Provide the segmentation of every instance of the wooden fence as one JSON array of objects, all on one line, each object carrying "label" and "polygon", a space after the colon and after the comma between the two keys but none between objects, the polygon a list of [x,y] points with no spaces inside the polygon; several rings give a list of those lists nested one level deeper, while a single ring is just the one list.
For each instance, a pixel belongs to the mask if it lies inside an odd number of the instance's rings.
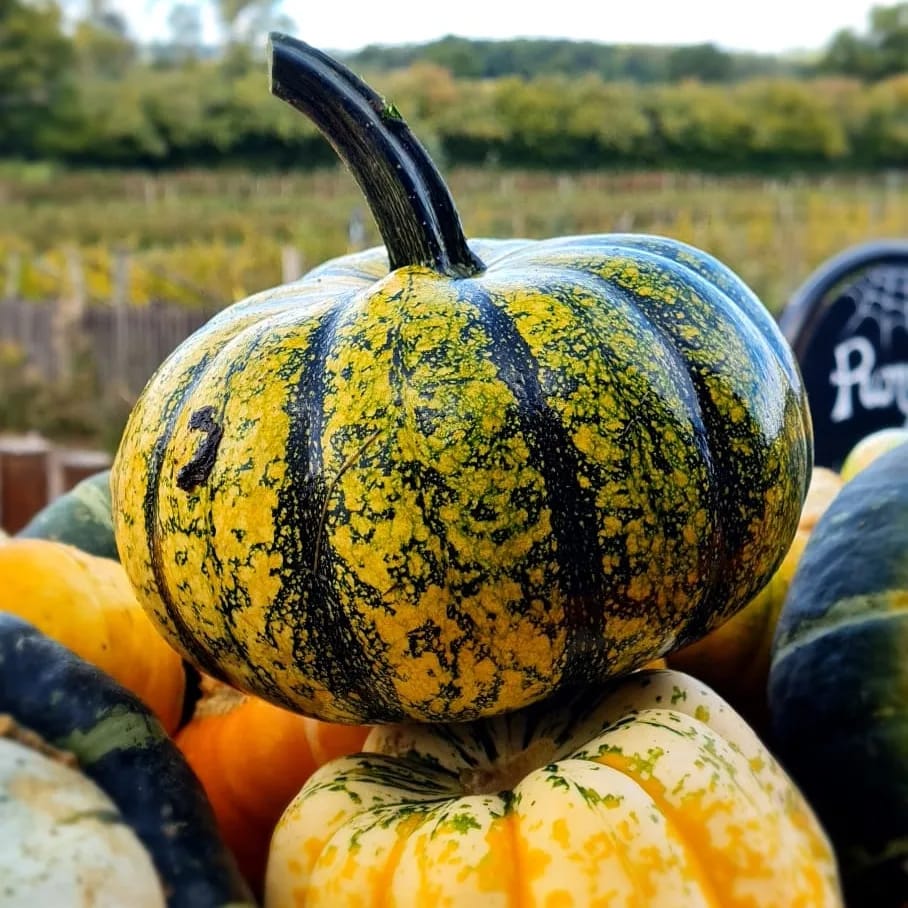
[{"label": "wooden fence", "polygon": [[[5,343],[14,345],[24,353],[28,362],[44,380],[65,383],[86,357],[95,370],[100,388],[121,398],[133,397],[139,393],[155,369],[178,344],[208,320],[221,306],[201,292],[197,293],[198,305],[191,306],[155,301],[145,305],[134,305],[129,296],[130,254],[116,250],[111,266],[109,299],[90,298],[86,288],[86,269],[78,249],[67,248],[65,281],[57,274],[66,289],[58,298],[50,300],[23,299],[17,295],[19,263],[7,262],[5,287],[0,287],[0,348]],[[305,262],[298,248],[287,246],[282,249],[282,280],[287,283],[303,274]],[[181,283],[179,276],[170,275],[171,283]]]},{"label": "wooden fence", "polygon": [[84,478],[108,467],[112,459],[105,452],[58,447],[39,435],[30,434],[21,436],[0,436],[0,526],[8,533],[16,533],[44,506]]},{"label": "wooden fence", "polygon": [[155,369],[177,345],[210,318],[213,312],[159,303],[140,308],[125,306],[116,308],[96,306],[74,311],[64,301],[44,302],[0,299],[0,343],[11,343],[22,350],[31,365],[48,381],[66,381],[78,366],[80,357],[87,357],[96,372],[100,387],[123,395],[136,396]]}]

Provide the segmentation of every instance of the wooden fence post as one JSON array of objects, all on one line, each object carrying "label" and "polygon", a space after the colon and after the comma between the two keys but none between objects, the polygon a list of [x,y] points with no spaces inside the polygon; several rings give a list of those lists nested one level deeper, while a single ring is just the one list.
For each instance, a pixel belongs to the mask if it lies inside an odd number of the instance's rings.
[{"label": "wooden fence post", "polygon": [[69,491],[80,481],[110,467],[112,458],[106,452],[86,449],[72,449],[62,447],[51,450],[49,459],[49,501]]},{"label": "wooden fence post", "polygon": [[53,344],[57,366],[57,379],[66,383],[73,377],[76,355],[79,349],[79,337],[86,296],[85,278],[81,254],[78,248],[71,246],[65,250],[66,272],[68,292],[64,294],[56,309],[53,330]]},{"label": "wooden fence post", "polygon": [[51,446],[47,440],[37,435],[0,438],[0,524],[7,533],[13,534],[26,525],[33,515],[48,503],[51,495],[49,462]]},{"label": "wooden fence post", "polygon": [[117,392],[129,391],[128,367],[129,359],[128,353],[129,337],[128,312],[129,272],[129,254],[124,250],[119,248],[114,251],[112,282],[112,305],[114,320],[114,386]]},{"label": "wooden fence post", "polygon": [[303,258],[301,252],[297,247],[286,245],[282,247],[282,283],[288,283],[296,280],[303,275],[304,267]]},{"label": "wooden fence post", "polygon": [[5,279],[5,286],[4,299],[11,300],[17,298],[20,289],[21,281],[22,262],[21,255],[17,252],[13,251],[8,254],[7,259],[7,265]]},{"label": "wooden fence post", "polygon": [[359,251],[365,248],[366,229],[364,217],[361,209],[357,207],[352,210],[348,222],[348,252],[354,252]]}]

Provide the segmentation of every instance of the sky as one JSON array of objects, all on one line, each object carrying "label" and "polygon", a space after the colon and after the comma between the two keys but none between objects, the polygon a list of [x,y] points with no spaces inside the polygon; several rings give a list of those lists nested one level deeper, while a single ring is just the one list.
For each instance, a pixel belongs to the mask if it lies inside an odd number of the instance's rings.
[{"label": "sky", "polygon": [[[711,42],[728,49],[773,53],[822,48],[841,27],[865,31],[869,10],[876,4],[886,5],[896,0],[821,0],[815,3],[782,0],[632,0],[619,3],[608,0],[567,0],[517,3],[492,0],[459,0],[453,3],[436,0],[360,0],[352,3],[335,0],[284,0],[283,9],[295,24],[294,35],[325,50],[351,51],[369,44],[394,45],[425,42],[451,34],[474,38],[550,37],[616,43],[688,44]],[[134,35],[143,39],[167,37],[167,12],[171,0],[112,0],[127,17]],[[215,35],[210,16],[206,37]]]}]

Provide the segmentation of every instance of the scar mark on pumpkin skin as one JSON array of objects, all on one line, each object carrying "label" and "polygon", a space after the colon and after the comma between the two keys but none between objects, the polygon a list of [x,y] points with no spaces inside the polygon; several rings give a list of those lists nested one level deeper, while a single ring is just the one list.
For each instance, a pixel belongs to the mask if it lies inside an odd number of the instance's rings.
[{"label": "scar mark on pumpkin skin", "polygon": [[204,482],[211,473],[224,429],[214,421],[214,406],[206,406],[194,412],[191,416],[188,424],[190,429],[204,432],[206,436],[197,449],[191,460],[179,470],[175,484],[182,490],[188,493]]},{"label": "scar mark on pumpkin skin", "polygon": [[313,575],[317,575],[317,571],[319,563],[325,524],[327,516],[329,501],[339,481],[344,474],[364,453],[378,438],[382,430],[379,428],[374,431],[348,458],[341,466],[328,487],[325,496],[320,515],[318,528],[316,532],[312,571]]}]

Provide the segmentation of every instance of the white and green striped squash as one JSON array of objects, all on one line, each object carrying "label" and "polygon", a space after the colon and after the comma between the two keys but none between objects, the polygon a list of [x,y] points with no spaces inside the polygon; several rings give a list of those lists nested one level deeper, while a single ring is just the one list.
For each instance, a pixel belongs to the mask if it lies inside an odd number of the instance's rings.
[{"label": "white and green striped squash", "polygon": [[285,812],[274,833],[266,876],[265,908],[351,908],[355,906],[509,908],[518,905],[557,908],[842,908],[836,864],[826,836],[797,788],[743,720],[702,682],[675,671],[642,671],[595,690],[583,690],[503,716],[467,723],[376,727],[366,740],[365,753],[336,760],[317,770]]},{"label": "white and green striped squash", "polygon": [[18,616],[0,610],[0,908],[212,908],[253,908],[253,899],[218,831],[216,821],[200,783],[160,723],[139,699],[104,672]]},{"label": "white and green striped squash", "polygon": [[35,906],[111,908],[166,908],[165,891],[146,848],[101,788],[75,768],[23,743],[0,736],[0,906]]},{"label": "white and green striped squash", "polygon": [[361,184],[385,239],[385,247],[328,262],[299,280],[228,307],[179,347],[153,376],[130,416],[113,468],[112,487],[117,548],[139,597],[173,645],[203,672],[275,703],[332,722],[468,719],[519,708],[559,688],[627,672],[701,635],[739,610],[768,580],[791,544],[810,475],[812,435],[804,390],[794,358],[767,310],[733,273],[706,253],[666,238],[624,235],[579,236],[537,241],[466,240],[447,187],[396,111],[335,61],[297,41],[274,38],[273,90],[308,113],[336,146]]}]

